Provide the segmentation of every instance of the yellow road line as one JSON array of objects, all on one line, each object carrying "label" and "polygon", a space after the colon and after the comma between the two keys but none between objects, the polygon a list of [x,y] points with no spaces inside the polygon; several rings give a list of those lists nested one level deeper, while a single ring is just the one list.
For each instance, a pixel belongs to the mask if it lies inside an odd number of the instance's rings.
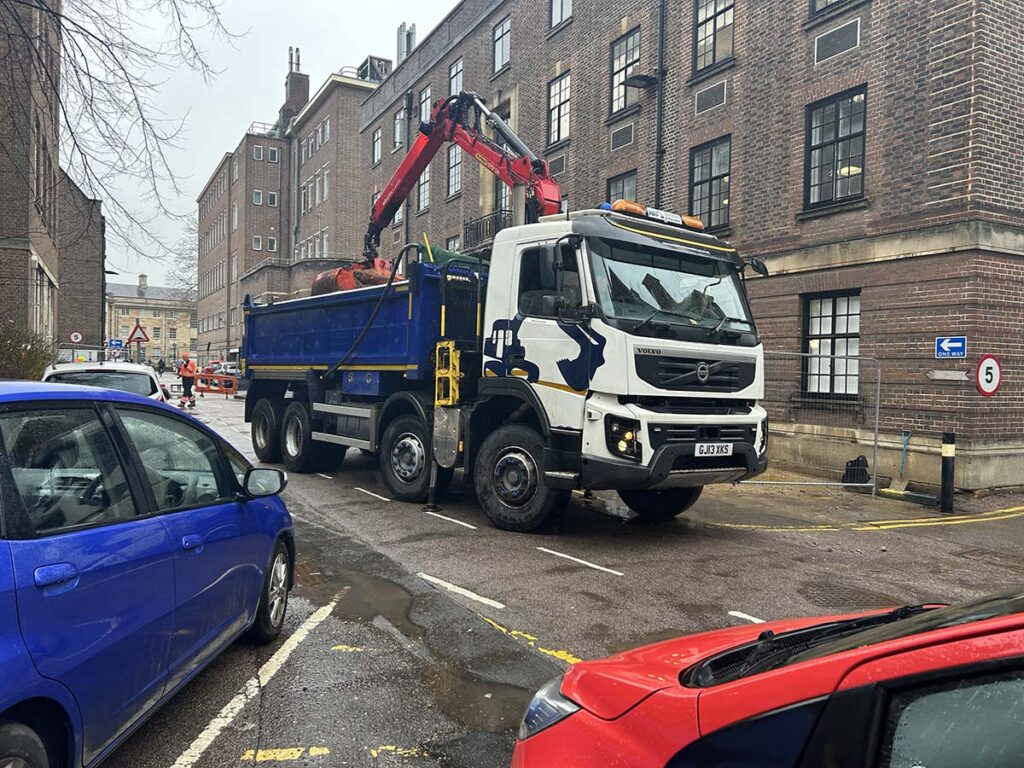
[{"label": "yellow road line", "polygon": [[503,634],[515,638],[524,640],[528,646],[533,648],[541,653],[552,657],[558,659],[571,665],[581,662],[582,659],[567,651],[561,650],[549,649],[539,646],[537,637],[522,631],[506,628],[495,621],[481,614],[478,614],[485,622]]},{"label": "yellow road line", "polygon": [[370,749],[370,755],[374,758],[387,754],[404,757],[421,757],[425,755],[422,750],[416,747],[409,748],[392,745],[382,745],[379,747]]},{"label": "yellow road line", "polygon": [[829,532],[852,531],[860,532],[890,530],[894,529],[959,525],[1001,521],[1024,517],[1024,506],[979,513],[953,515],[937,517],[909,518],[905,519],[868,521],[852,523],[813,525],[795,525],[791,526],[777,525],[745,524],[710,522],[706,523],[707,527],[740,530],[751,530],[777,532]]},{"label": "yellow road line", "polygon": [[[279,762],[299,760],[307,751],[305,747],[293,747],[291,748],[283,748],[252,750],[247,750],[241,757],[242,761],[266,762],[270,761]],[[319,757],[329,755],[331,750],[326,747],[310,747],[307,754],[312,757]]]},{"label": "yellow road line", "polygon": [[331,651],[354,653],[366,652],[368,649],[362,647],[343,644],[332,646]]}]

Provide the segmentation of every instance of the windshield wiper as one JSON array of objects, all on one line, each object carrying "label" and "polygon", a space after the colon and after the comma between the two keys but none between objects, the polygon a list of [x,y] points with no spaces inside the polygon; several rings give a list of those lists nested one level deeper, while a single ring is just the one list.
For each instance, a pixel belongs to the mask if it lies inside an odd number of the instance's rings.
[{"label": "windshield wiper", "polygon": [[712,336],[720,331],[726,322],[731,322],[745,325],[751,328],[756,328],[755,324],[751,321],[730,317],[726,315],[721,320],[713,329],[708,329],[708,335]]},{"label": "windshield wiper", "polygon": [[632,333],[635,334],[639,333],[645,327],[649,326],[653,329],[653,321],[656,316],[663,313],[667,313],[667,311],[659,308],[657,308],[646,318],[639,323],[632,329]]}]

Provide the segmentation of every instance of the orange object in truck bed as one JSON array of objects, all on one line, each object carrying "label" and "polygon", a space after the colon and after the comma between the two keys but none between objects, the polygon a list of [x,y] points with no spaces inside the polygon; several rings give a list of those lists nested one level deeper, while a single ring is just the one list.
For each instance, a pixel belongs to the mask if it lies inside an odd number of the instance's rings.
[{"label": "orange object in truck bed", "polygon": [[390,265],[388,261],[383,259],[374,259],[372,267],[367,263],[355,263],[318,274],[312,283],[311,294],[318,295],[382,284],[386,283],[390,275]]}]

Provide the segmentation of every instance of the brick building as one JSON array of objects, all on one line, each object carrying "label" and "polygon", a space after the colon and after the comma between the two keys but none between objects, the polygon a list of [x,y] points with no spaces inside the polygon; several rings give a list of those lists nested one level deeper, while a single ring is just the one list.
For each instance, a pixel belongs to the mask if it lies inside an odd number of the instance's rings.
[{"label": "brick building", "polygon": [[0,283],[3,287],[0,317],[49,336],[56,335],[59,279],[57,240],[60,176],[58,152],[58,94],[54,85],[60,77],[58,33],[50,12],[27,4],[8,4],[0,13],[5,34],[0,35],[0,214]]},{"label": "brick building", "polygon": [[[828,445],[844,444],[849,457],[870,452],[875,394],[858,363],[830,356],[865,357],[864,370],[880,365],[880,473],[896,474],[905,437],[909,480],[937,481],[940,433],[958,433],[957,486],[971,488],[1018,484],[1024,457],[1024,343],[1020,340],[1024,310],[1024,168],[1018,140],[1024,128],[1024,97],[1014,85],[1024,67],[1024,50],[1014,34],[1024,22],[1024,8],[994,0],[811,0],[800,2],[737,0],[628,0],[573,4],[571,0],[464,0],[363,99],[358,125],[357,165],[345,178],[345,195],[332,183],[326,211],[361,194],[362,219],[411,144],[420,118],[434,101],[458,90],[477,91],[550,165],[571,208],[580,209],[622,196],[701,216],[708,228],[768,263],[773,277],[750,281],[754,313],[769,351],[810,355],[794,365],[769,365],[768,401],[775,421],[773,457],[812,464]],[[427,233],[433,242],[466,249],[484,243],[510,219],[508,191],[460,150],[444,148],[382,238],[382,256],[394,255],[400,246]],[[1006,382],[996,398],[983,398],[975,388],[972,372],[982,352],[1000,355]],[[357,215],[329,225],[329,252],[358,254],[364,229]],[[967,335],[967,359],[935,359],[935,337]],[[299,215],[299,255],[314,228]],[[295,187],[291,206],[303,209],[301,186]],[[331,127],[334,141],[347,129],[340,121]],[[842,469],[822,458],[822,469]]]},{"label": "brick building", "polygon": [[105,223],[101,201],[88,197],[61,168],[58,207],[60,225],[57,236],[59,273],[63,278],[58,294],[58,340],[63,344],[69,344],[72,333],[82,334],[81,346],[99,348],[104,345],[105,307]]},{"label": "brick building", "polygon": [[147,276],[140,273],[137,284],[111,283],[107,285],[106,298],[107,337],[113,339],[127,339],[138,322],[150,340],[138,346],[125,344],[125,355],[133,360],[151,361],[155,362],[162,358],[173,368],[172,362],[184,351],[197,352],[197,330],[196,304],[181,289],[149,285]]},{"label": "brick building", "polygon": [[[340,258],[357,256],[359,251],[342,252],[333,235],[365,225],[366,211],[358,204],[366,195],[351,192],[361,172],[357,120],[362,99],[375,86],[354,71],[332,74],[310,100],[309,77],[300,71],[299,51],[290,52],[284,102],[275,123],[252,123],[236,148],[225,154],[199,197],[199,351],[205,359],[237,359],[241,340],[242,324],[241,304],[246,294],[261,302],[307,295],[314,276]],[[346,180],[346,194],[337,194],[338,179]]]}]

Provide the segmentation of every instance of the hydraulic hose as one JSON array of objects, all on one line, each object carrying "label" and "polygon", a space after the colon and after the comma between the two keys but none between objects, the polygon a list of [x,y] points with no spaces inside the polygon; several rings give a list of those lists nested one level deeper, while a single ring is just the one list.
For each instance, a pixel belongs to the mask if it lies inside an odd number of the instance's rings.
[{"label": "hydraulic hose", "polygon": [[408,249],[419,247],[417,243],[409,243],[401,249],[398,255],[394,260],[389,277],[365,325],[343,358],[329,368],[323,378],[327,378],[348,362],[363,340],[374,322],[384,301],[390,290],[397,273],[400,264]]}]

